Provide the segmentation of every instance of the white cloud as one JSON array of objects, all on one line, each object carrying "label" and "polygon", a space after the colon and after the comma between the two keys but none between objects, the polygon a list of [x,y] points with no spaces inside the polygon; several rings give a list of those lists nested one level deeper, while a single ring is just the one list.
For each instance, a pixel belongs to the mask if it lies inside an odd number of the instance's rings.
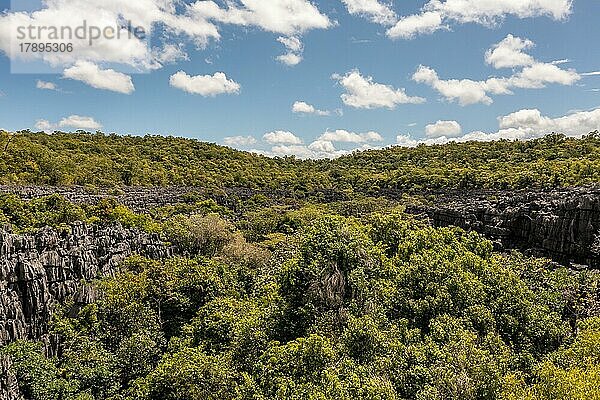
[{"label": "white cloud", "polygon": [[323,153],[334,153],[336,150],[334,144],[330,141],[318,139],[310,144],[308,147],[310,150]]},{"label": "white cloud", "polygon": [[302,144],[302,140],[291,132],[287,131],[278,130],[278,131],[269,132],[264,135],[263,138],[266,142],[270,144],[293,145],[298,145]]},{"label": "white cloud", "polygon": [[529,88],[533,89],[544,88],[548,84],[559,84],[568,86],[572,85],[581,79],[581,76],[575,71],[571,69],[567,70],[562,69],[556,65],[548,63],[537,63],[525,68],[519,73],[510,78],[510,82],[514,87],[523,88]]},{"label": "white cloud", "polygon": [[34,126],[36,130],[50,132],[62,128],[69,128],[87,130],[98,130],[103,126],[93,118],[88,116],[70,115],[70,116],[63,118],[57,123],[51,123],[50,121],[43,119],[37,120]]},{"label": "white cloud", "polygon": [[356,108],[372,109],[377,108],[386,108],[393,109],[400,104],[417,104],[424,103],[425,99],[418,97],[412,97],[407,95],[404,89],[396,89],[391,86],[374,82],[372,76],[363,77],[359,70],[354,70],[342,76],[336,74],[331,77],[338,81],[347,92],[341,95],[342,102],[347,105]]},{"label": "white cloud", "polygon": [[440,144],[452,141],[458,142],[475,141],[490,141],[503,139],[512,140],[527,140],[542,137],[553,132],[564,134],[570,137],[579,137],[595,130],[600,130],[600,108],[589,111],[580,111],[556,118],[545,116],[537,109],[523,109],[499,118],[499,130],[491,132],[474,131],[459,137],[453,138],[446,136],[419,140],[413,139],[405,135],[398,135],[397,140],[399,145],[412,147],[421,144]]},{"label": "white cloud", "polygon": [[299,38],[295,37],[286,37],[280,36],[277,40],[281,43],[289,50],[293,52],[301,53],[303,50],[303,44],[302,42]]},{"label": "white cloud", "polygon": [[191,5],[194,15],[205,19],[230,24],[245,26],[255,26],[267,31],[288,36],[299,35],[313,29],[328,29],[332,24],[328,17],[320,12],[314,4],[307,0],[241,0],[227,2],[226,8],[222,8],[213,1],[197,1]]},{"label": "white cloud", "polygon": [[255,144],[258,141],[252,136],[235,136],[231,137],[225,137],[224,140],[224,144],[225,144],[229,146],[247,146]]},{"label": "white cloud", "polygon": [[583,73],[580,75],[585,76],[600,76],[600,71],[595,71],[593,72]]},{"label": "white cloud", "polygon": [[155,56],[154,54],[154,59],[162,65],[167,64],[172,64],[184,60],[189,60],[189,55],[184,51],[184,47],[181,43],[177,45],[173,44],[166,44],[161,48],[155,48],[154,50]]},{"label": "white cloud", "polygon": [[372,147],[367,145],[363,145],[357,148],[346,150],[340,149],[336,149],[333,143],[318,139],[307,146],[301,145],[281,145],[273,146],[270,151],[262,152],[262,154],[269,156],[294,156],[303,159],[331,159],[346,155],[358,150],[366,150]]},{"label": "white cloud", "polygon": [[600,108],[589,111],[580,111],[558,118],[544,117],[538,109],[524,109],[499,118],[499,126],[503,129],[508,129],[512,128],[520,130],[528,137],[536,137],[553,132],[562,133],[568,136],[579,136],[595,130],[600,129]]},{"label": "white cloud", "polygon": [[170,77],[170,84],[171,86],[192,94],[198,94],[205,97],[213,97],[220,94],[237,94],[240,90],[240,86],[237,82],[228,79],[224,72],[217,72],[213,75],[205,75],[191,76],[183,71],[179,71]]},{"label": "white cloud", "polygon": [[505,39],[495,45],[486,52],[485,59],[487,63],[495,68],[510,68],[533,65],[534,61],[533,57],[523,52],[523,50],[532,48],[535,44],[531,41],[526,39],[522,39],[509,34]]},{"label": "white cloud", "polygon": [[397,17],[390,4],[385,4],[377,0],[342,0],[351,15],[358,15],[366,17],[376,23],[384,25],[392,25],[397,21]]},{"label": "white cloud", "polygon": [[[182,34],[200,46],[205,45],[212,39],[219,40],[219,35],[217,26],[197,16],[191,16],[189,6],[176,6],[179,2],[175,0],[138,0],[134,1],[118,0],[91,2],[87,0],[52,0],[42,2],[41,8],[30,12],[7,12],[0,15],[0,49],[12,59],[41,60],[53,66],[66,67],[81,61],[96,63],[108,63],[123,64],[136,69],[151,69],[160,67],[160,63],[145,39],[131,35],[127,27],[123,26],[122,21],[131,21],[132,26],[142,28],[148,36],[156,25],[164,26],[163,39],[168,42],[175,39],[180,42]],[[41,36],[33,38],[27,37],[21,40],[17,36],[17,26],[70,28],[74,32],[85,20],[90,27],[90,22],[100,29],[109,28],[113,29],[113,39],[103,35],[90,46],[89,39],[66,38],[65,42],[73,43],[73,52],[30,52],[25,54],[19,51],[19,44],[26,42],[50,42],[52,30],[41,31]]]},{"label": "white cloud", "polygon": [[395,26],[388,30],[387,35],[392,38],[411,38],[419,34],[425,34],[434,32],[442,27],[444,23],[454,22],[459,24],[470,23],[476,23],[488,26],[493,26],[498,24],[508,15],[523,19],[533,17],[546,16],[556,20],[562,20],[569,16],[572,11],[572,0],[431,0],[422,8],[421,13],[401,18]]},{"label": "white cloud", "polygon": [[281,43],[287,48],[288,52],[284,54],[277,57],[277,60],[289,66],[294,66],[298,64],[302,61],[302,54],[304,49],[302,41],[296,37],[279,37],[277,40]]},{"label": "white cloud", "polygon": [[384,140],[378,132],[371,131],[364,133],[358,133],[352,132],[345,130],[339,130],[331,131],[327,131],[320,136],[318,140],[322,141],[335,142],[356,143],[379,142]]},{"label": "white cloud", "polygon": [[[374,148],[371,143],[383,141],[383,138],[376,132],[356,133],[343,130],[327,131],[307,145],[303,144],[302,139],[290,132],[281,130],[267,133],[263,136],[264,141],[273,146],[268,150],[250,150],[253,152],[272,157],[294,156],[303,159],[321,159],[326,158],[331,159],[345,155],[357,150],[364,150]],[[334,142],[345,143],[350,143],[359,145],[351,149],[336,149]]]},{"label": "white cloud", "polygon": [[411,39],[420,34],[430,34],[442,28],[442,15],[438,12],[425,12],[418,15],[413,15],[401,18],[393,27],[387,30],[387,35],[391,38],[395,39],[396,38]]},{"label": "white cloud", "polygon": [[[124,67],[138,71],[162,68],[165,64],[187,59],[184,49],[187,39],[201,49],[212,40],[220,40],[219,23],[251,26],[290,37],[296,37],[314,29],[326,29],[334,25],[310,0],[228,0],[222,9],[215,1],[197,1],[191,4],[177,0],[138,0],[134,1],[118,0],[91,2],[87,0],[44,0],[39,9],[28,12],[6,12],[0,15],[0,50],[14,60],[18,59],[27,61],[40,60],[57,68],[67,68],[78,62],[88,62],[100,65],[108,65],[120,71]],[[114,28],[114,38],[99,37],[92,46],[88,45],[88,39],[68,39],[75,49],[71,52],[31,52],[24,54],[18,49],[21,42],[49,42],[48,31],[43,31],[40,38],[21,40],[17,39],[17,27],[22,26],[70,28],[74,32],[84,21],[93,21],[94,25],[102,29],[106,27]],[[131,26],[143,28],[148,38],[156,26],[161,28],[161,45],[153,48],[148,45],[149,41],[131,35],[127,27],[122,26],[124,21],[131,21]],[[301,59],[301,51],[295,51],[277,58],[288,65],[297,64]]]},{"label": "white cloud", "polygon": [[534,46],[534,42],[509,35],[505,39],[488,50],[485,57],[487,63],[497,68],[512,67],[523,67],[523,69],[508,77],[495,77],[482,81],[476,81],[468,79],[452,79],[448,80],[440,79],[436,71],[429,67],[421,65],[414,74],[412,79],[417,82],[426,84],[436,90],[448,101],[456,101],[462,106],[479,103],[490,105],[493,101],[490,95],[508,95],[513,94],[512,89],[516,88],[527,89],[540,89],[549,84],[557,84],[570,86],[580,80],[581,76],[574,70],[561,68],[555,63],[545,63],[539,62],[523,51]]},{"label": "white cloud", "polygon": [[55,83],[39,80],[37,80],[36,83],[36,88],[43,90],[48,90],[57,91],[59,90],[56,84]]},{"label": "white cloud", "polygon": [[99,122],[95,121],[93,117],[75,115],[71,115],[71,116],[61,119],[57,126],[62,127],[69,127],[77,129],[81,129],[94,130],[102,128],[102,126]]},{"label": "white cloud", "polygon": [[436,123],[427,125],[425,128],[426,136],[429,138],[437,138],[445,136],[447,138],[460,136],[462,133],[462,128],[460,124],[456,121],[446,121],[438,120]]},{"label": "white cloud", "polygon": [[303,59],[301,55],[296,54],[289,52],[276,57],[278,61],[286,65],[290,66],[294,66],[299,64]]},{"label": "white cloud", "polygon": [[63,76],[66,78],[80,81],[95,88],[117,92],[125,94],[131,94],[135,89],[130,76],[116,71],[112,69],[100,69],[96,64],[85,61],[78,61],[71,67],[64,70]]},{"label": "white cloud", "polygon": [[49,121],[44,119],[39,119],[41,120],[37,120],[34,126],[34,128],[38,131],[42,131],[49,132],[55,129],[57,127]]},{"label": "white cloud", "polygon": [[312,114],[320,116],[328,116],[332,113],[330,111],[320,110],[315,108],[314,106],[302,101],[296,101],[292,107],[292,112],[302,114]]},{"label": "white cloud", "polygon": [[414,81],[427,84],[439,92],[447,101],[457,101],[462,106],[479,103],[490,104],[494,101],[488,96],[488,92],[495,94],[510,94],[509,85],[503,80],[493,78],[486,81],[475,81],[467,79],[459,80],[455,79],[447,80],[440,79],[436,71],[429,67],[423,66],[419,66],[412,78]]},{"label": "white cloud", "polygon": [[443,144],[448,142],[448,139],[446,137],[432,138],[422,139],[418,140],[413,138],[409,135],[401,135],[396,136],[396,144],[403,147],[415,147],[420,144],[430,145],[439,144]]},{"label": "white cloud", "polygon": [[271,148],[271,153],[266,153],[269,155],[282,157],[287,156],[294,156],[303,159],[314,158],[318,158],[315,151],[308,149],[308,147],[301,145],[278,145]]}]

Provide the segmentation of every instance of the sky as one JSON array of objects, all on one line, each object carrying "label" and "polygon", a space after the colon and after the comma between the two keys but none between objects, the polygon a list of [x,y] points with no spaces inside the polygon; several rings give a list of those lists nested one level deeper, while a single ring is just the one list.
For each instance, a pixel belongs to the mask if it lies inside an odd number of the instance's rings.
[{"label": "sky", "polygon": [[[7,130],[60,131],[88,130],[136,135],[153,134],[194,138],[273,156],[294,155],[303,158],[335,157],[359,149],[477,140],[532,139],[554,131],[577,137],[600,128],[600,2],[589,0],[320,0],[197,0],[95,0],[0,0],[0,128]],[[108,37],[60,38],[48,36],[51,28],[78,28],[85,20],[86,26],[123,32],[120,39]],[[64,45],[56,51],[26,52],[22,45],[49,42]],[[21,28],[34,27],[23,38]],[[138,27],[145,37],[130,34]],[[39,27],[46,29],[37,37]]]}]

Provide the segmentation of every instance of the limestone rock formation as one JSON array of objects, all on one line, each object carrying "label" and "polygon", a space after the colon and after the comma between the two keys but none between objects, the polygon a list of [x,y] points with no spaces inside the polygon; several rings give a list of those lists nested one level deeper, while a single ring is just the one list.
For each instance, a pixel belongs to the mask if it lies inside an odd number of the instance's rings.
[{"label": "limestone rock formation", "polygon": [[97,278],[112,275],[120,263],[126,258],[135,253],[154,258],[168,257],[171,250],[161,242],[158,236],[127,229],[117,225],[104,227],[75,222],[71,228],[71,233],[60,233],[50,228],[43,229],[33,234],[19,235],[0,230],[0,347],[17,339],[40,339],[47,331],[47,324],[54,307],[73,295],[77,302],[88,303],[94,300],[94,294],[90,287],[84,284]]},{"label": "limestone rock formation", "polygon": [[600,189],[583,187],[541,191],[456,193],[438,196],[434,205],[414,208],[411,212],[422,212],[427,214],[433,226],[457,226],[467,230],[474,230],[495,241],[498,249],[518,249],[527,254],[550,258],[565,265],[579,264],[600,269]]}]

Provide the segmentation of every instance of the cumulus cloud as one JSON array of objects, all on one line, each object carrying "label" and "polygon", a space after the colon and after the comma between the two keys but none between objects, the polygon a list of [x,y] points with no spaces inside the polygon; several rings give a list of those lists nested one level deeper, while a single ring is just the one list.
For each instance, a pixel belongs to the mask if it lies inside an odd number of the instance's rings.
[{"label": "cumulus cloud", "polygon": [[328,116],[332,113],[330,111],[320,110],[314,107],[314,106],[302,101],[296,101],[292,107],[292,112],[300,114],[312,114],[320,116]]},{"label": "cumulus cloud", "polygon": [[524,50],[532,48],[535,44],[533,42],[527,39],[521,39],[510,34],[500,42],[496,44],[486,52],[485,59],[487,64],[491,65],[495,68],[512,68],[532,65],[535,61],[531,55],[525,53]]},{"label": "cumulus cloud", "polygon": [[456,101],[463,106],[479,103],[490,105],[493,101],[490,95],[508,95],[513,94],[512,89],[516,88],[525,89],[540,89],[549,84],[572,85],[582,78],[574,69],[563,69],[556,63],[541,63],[523,51],[532,47],[534,43],[529,40],[508,35],[505,39],[495,45],[486,52],[485,58],[486,62],[496,68],[517,67],[523,67],[521,70],[508,77],[490,78],[486,80],[478,81],[467,79],[441,79],[435,70],[429,67],[420,65],[412,78],[415,82],[427,84],[441,94],[443,98],[449,101]]},{"label": "cumulus cloud", "polygon": [[556,118],[545,116],[537,109],[523,109],[498,118],[499,130],[491,132],[474,131],[458,137],[443,136],[418,140],[406,135],[398,135],[397,140],[398,145],[411,147],[421,144],[441,144],[453,141],[457,142],[476,141],[490,141],[503,139],[512,140],[527,140],[542,137],[551,133],[560,133],[570,137],[579,137],[593,131],[600,130],[600,108],[589,111],[580,111]]},{"label": "cumulus cloud", "polygon": [[277,60],[282,63],[289,66],[294,66],[299,64],[303,59],[301,55],[296,54],[288,52],[288,53],[283,54],[276,57]]},{"label": "cumulus cloud", "polygon": [[129,94],[133,93],[135,89],[131,77],[127,75],[112,69],[102,69],[93,63],[85,61],[78,61],[71,67],[64,70],[63,76],[66,78],[80,81],[94,88],[112,91],[125,94]]},{"label": "cumulus cloud", "polygon": [[217,72],[212,75],[205,75],[191,76],[183,71],[179,71],[171,76],[169,81],[171,86],[192,94],[197,94],[206,97],[213,97],[220,94],[237,94],[240,90],[240,85],[236,82],[227,78],[226,74],[222,72]]},{"label": "cumulus cloud", "polygon": [[336,149],[333,143],[328,141],[318,139],[307,146],[303,145],[281,145],[273,146],[270,151],[262,152],[262,154],[269,156],[274,156],[278,157],[285,156],[294,156],[301,159],[331,159],[346,155],[359,150],[366,150],[372,148],[371,146],[365,144],[353,149]]},{"label": "cumulus cloud", "polygon": [[285,46],[288,52],[277,57],[278,61],[289,66],[294,66],[298,64],[302,61],[302,56],[304,48],[302,42],[299,38],[295,37],[279,37],[277,40]]},{"label": "cumulus cloud", "polygon": [[392,38],[411,38],[416,35],[432,33],[448,24],[454,23],[456,24],[475,23],[487,26],[499,25],[506,16],[513,16],[521,19],[525,18],[545,16],[557,20],[562,20],[568,17],[572,11],[572,0],[496,0],[492,1],[472,0],[431,0],[425,4],[420,13],[400,18],[396,25],[387,31],[387,35]]},{"label": "cumulus cloud", "polygon": [[226,7],[222,9],[215,1],[197,1],[191,5],[194,14],[202,19],[243,26],[256,26],[266,31],[290,36],[299,35],[313,29],[328,29],[332,24],[328,17],[320,12],[314,4],[307,0],[240,0],[227,2]]},{"label": "cumulus cloud", "polygon": [[402,18],[391,28],[387,30],[387,35],[392,38],[396,38],[411,39],[420,34],[430,34],[442,28],[442,15],[438,12],[431,11],[433,12],[425,12],[421,14],[408,16]]},{"label": "cumulus cloud", "polygon": [[404,89],[396,89],[391,86],[374,82],[372,77],[368,76],[362,76],[359,70],[354,70],[344,75],[333,74],[332,78],[338,81],[347,92],[341,95],[342,102],[347,105],[356,108],[370,109],[379,108],[384,108],[393,109],[400,104],[420,104],[425,102],[425,99],[420,97],[414,97],[407,95]]},{"label": "cumulus cloud", "polygon": [[48,132],[54,130],[56,127],[56,125],[51,123],[50,121],[43,119],[39,119],[41,120],[37,120],[34,126],[35,129],[39,131],[43,131]]},{"label": "cumulus cloud", "polygon": [[94,130],[99,129],[103,126],[99,122],[95,121],[93,117],[75,115],[71,115],[71,116],[64,118],[59,121],[59,127],[69,127],[79,129],[85,129]]},{"label": "cumulus cloud", "polygon": [[310,144],[308,147],[311,150],[316,152],[327,153],[333,153],[337,150],[336,149],[334,145],[331,141],[318,139]]},{"label": "cumulus cloud", "polygon": [[254,144],[258,141],[252,136],[234,136],[230,137],[225,137],[224,140],[224,144],[228,145],[229,146],[249,146]]},{"label": "cumulus cloud", "polygon": [[57,90],[59,90],[56,84],[54,83],[41,80],[37,80],[36,83],[36,88],[43,90],[59,91]]},{"label": "cumulus cloud", "polygon": [[[189,59],[184,49],[188,41],[200,48],[204,48],[212,41],[220,41],[219,24],[231,24],[257,27],[266,31],[284,35],[287,45],[304,33],[313,29],[326,29],[334,24],[309,0],[230,0],[222,7],[213,1],[182,2],[178,0],[138,0],[134,1],[118,0],[91,2],[87,0],[51,0],[41,2],[39,9],[28,12],[7,12],[0,14],[0,51],[5,53],[13,60],[42,62],[34,65],[49,65],[52,70],[70,68],[81,61],[97,65],[109,65],[116,70],[124,72],[135,71],[146,71],[161,68],[166,64]],[[73,32],[85,21],[94,21],[95,27],[112,29],[112,39],[103,35],[95,40],[93,46],[89,46],[89,38],[81,39],[74,37],[68,40],[73,46],[73,52],[32,52],[24,53],[19,50],[19,44],[25,42],[53,42],[49,29],[42,31],[40,37],[18,40],[16,27],[23,26],[64,28]],[[302,50],[298,49],[284,54],[276,59],[289,65],[295,65],[302,60]],[[147,39],[156,27],[161,28],[160,45],[151,48]],[[146,39],[131,34],[130,29],[123,21],[131,21],[131,27],[144,29]],[[39,72],[50,71],[46,67]]]},{"label": "cumulus cloud", "polygon": [[[303,140],[291,132],[280,130],[266,133],[262,139],[271,146],[270,150],[251,150],[254,152],[268,156],[277,157],[294,156],[303,159],[311,159],[336,158],[357,150],[362,150],[373,148],[372,143],[383,141],[383,138],[376,132],[356,133],[343,130],[327,131],[311,142],[307,145],[303,144]],[[356,145],[351,149],[337,149],[335,143],[342,143]]]},{"label": "cumulus cloud", "polygon": [[293,145],[299,145],[303,143],[299,137],[288,131],[276,130],[278,131],[269,132],[264,135],[263,138],[266,142],[270,144]]},{"label": "cumulus cloud", "polygon": [[351,15],[359,15],[367,18],[376,23],[384,25],[392,25],[396,22],[397,18],[396,14],[391,7],[391,4],[387,4],[383,3],[378,0],[342,0],[348,11]]},{"label": "cumulus cloud", "polygon": [[446,80],[440,79],[436,71],[429,67],[420,65],[412,78],[415,82],[427,84],[436,90],[448,101],[456,101],[463,106],[479,103],[490,104],[494,101],[488,95],[488,93],[499,94],[510,94],[509,86],[507,82],[500,79],[492,78],[485,81],[475,81],[468,79],[459,80],[455,79]]},{"label": "cumulus cloud", "polygon": [[384,141],[382,137],[378,132],[371,131],[364,133],[357,133],[339,129],[334,131],[327,131],[320,136],[317,140],[323,141],[334,142],[357,143],[379,142]]},{"label": "cumulus cloud", "polygon": [[43,119],[38,120],[35,125],[35,129],[48,132],[64,128],[69,128],[87,130],[98,130],[103,126],[93,118],[88,116],[72,115],[63,118],[57,123],[51,123],[50,121]]},{"label": "cumulus cloud", "polygon": [[425,127],[425,133],[428,138],[433,138],[446,137],[448,138],[460,136],[462,133],[462,128],[460,124],[456,121],[446,121],[438,120],[436,123],[430,124]]},{"label": "cumulus cloud", "polygon": [[544,88],[548,84],[559,84],[568,86],[572,85],[581,79],[581,76],[575,71],[571,69],[565,70],[554,64],[548,63],[534,63],[534,64],[525,68],[519,73],[510,78],[510,83],[514,86],[520,88],[529,88],[533,89]]},{"label": "cumulus cloud", "polygon": [[[205,45],[212,39],[219,40],[218,26],[199,17],[191,15],[191,7],[187,5],[175,7],[179,2],[175,0],[142,0],[130,1],[120,0],[91,2],[87,0],[53,0],[41,2],[41,8],[30,12],[7,12],[0,15],[0,50],[6,53],[11,59],[40,60],[56,67],[67,67],[79,61],[85,61],[93,63],[108,63],[123,64],[136,69],[152,69],[160,66],[155,53],[147,44],[146,40],[130,34],[127,26],[123,26],[122,21],[131,21],[132,26],[141,28],[149,35],[155,26],[160,25],[164,27],[164,40],[168,41],[185,36],[200,46]],[[102,35],[90,47],[89,38],[81,39],[74,36],[66,39],[73,44],[73,52],[33,52],[23,53],[19,51],[19,44],[25,42],[51,42],[51,30],[40,31],[40,37],[30,38],[18,39],[16,26],[48,27],[64,27],[74,31],[86,21],[93,21],[96,27],[113,29],[113,38]]]},{"label": "cumulus cloud", "polygon": [[406,134],[401,134],[396,137],[396,145],[404,147],[415,147],[421,144],[428,145],[443,144],[448,142],[448,138],[444,137],[433,138],[419,139],[413,139],[410,135]]}]

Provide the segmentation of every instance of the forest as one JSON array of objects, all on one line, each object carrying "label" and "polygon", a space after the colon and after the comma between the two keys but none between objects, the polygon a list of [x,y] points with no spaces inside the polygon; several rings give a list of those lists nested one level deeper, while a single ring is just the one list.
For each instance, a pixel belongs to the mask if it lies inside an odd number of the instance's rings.
[{"label": "forest", "polygon": [[[168,137],[136,137],[85,133],[52,135],[24,132],[1,137],[0,184],[8,185],[84,186],[88,191],[129,186],[192,186],[204,189],[176,204],[136,211],[110,197],[91,203],[75,203],[58,194],[27,200],[13,194],[0,194],[0,226],[14,233],[28,233],[47,227],[67,232],[74,221],[101,226],[117,224],[157,235],[176,251],[171,258],[151,259],[136,255],[127,259],[116,274],[84,283],[98,290],[98,300],[82,306],[68,301],[55,310],[48,330],[59,345],[56,354],[49,355],[44,342],[21,339],[0,349],[0,356],[9,357],[26,400],[193,400],[474,399],[600,399],[600,274],[597,270],[568,268],[546,259],[526,256],[517,251],[496,252],[490,239],[455,227],[433,228],[418,216],[406,213],[407,197],[384,197],[388,191],[416,195],[442,189],[515,189],[586,185],[600,182],[600,136],[596,131],[578,140],[555,134],[525,142],[466,143],[364,151],[334,160],[274,159],[191,140]],[[234,187],[286,191],[274,198],[259,193],[229,205],[215,201],[214,193]],[[343,199],[322,199],[318,194],[328,190],[345,194]]]},{"label": "forest", "polygon": [[150,136],[140,137],[111,134],[78,132],[74,134],[57,132],[51,135],[26,131],[14,133],[0,132],[0,184],[21,185],[74,185],[104,187],[139,185],[144,186],[192,186],[215,189],[230,187],[285,189],[295,196],[303,196],[322,189],[363,193],[372,195],[385,191],[421,192],[427,190],[459,188],[515,189],[537,187],[542,188],[590,184],[600,181],[600,133],[593,132],[578,139],[555,134],[528,141],[509,141],[453,143],[429,146],[421,145],[414,148],[395,147],[358,152],[333,160],[299,160],[292,157],[271,158],[199,141],[174,137]]}]

